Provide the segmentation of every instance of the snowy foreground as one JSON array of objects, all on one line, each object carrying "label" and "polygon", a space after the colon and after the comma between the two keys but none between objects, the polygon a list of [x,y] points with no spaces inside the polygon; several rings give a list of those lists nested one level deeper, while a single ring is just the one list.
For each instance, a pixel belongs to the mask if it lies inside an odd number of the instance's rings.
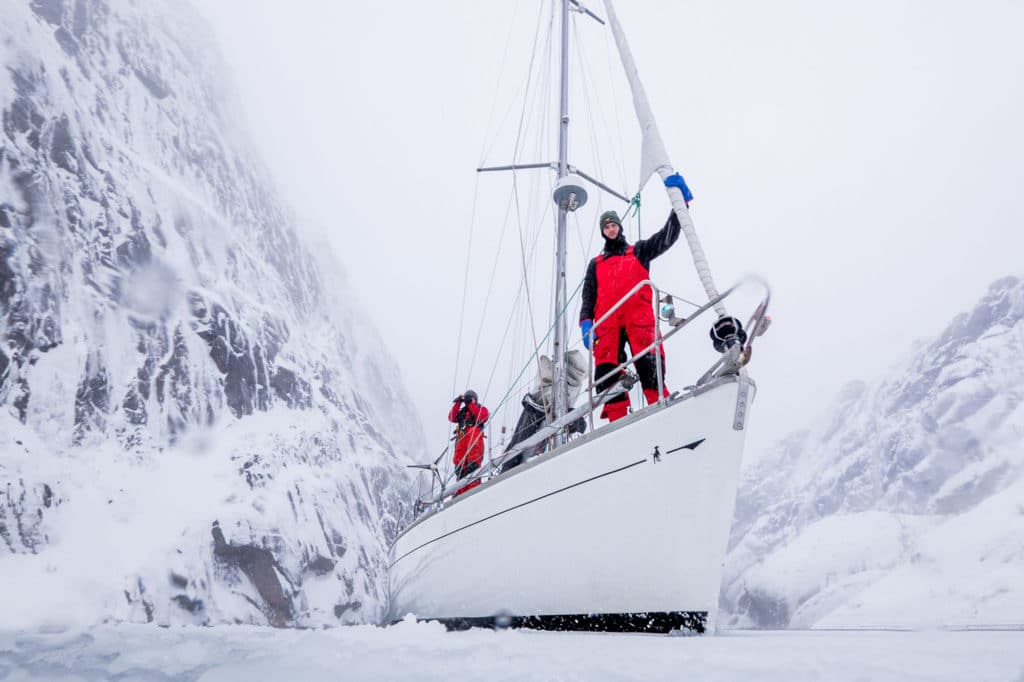
[{"label": "snowy foreground", "polygon": [[448,634],[441,625],[405,622],[389,628],[362,626],[317,630],[278,630],[248,626],[158,628],[153,626],[123,625],[47,633],[0,633],[0,680],[198,680],[206,682],[244,680],[448,680],[457,679],[517,680],[829,680],[973,680],[1024,681],[1024,632],[779,631],[775,632],[732,631],[716,637],[685,637],[475,630]]}]

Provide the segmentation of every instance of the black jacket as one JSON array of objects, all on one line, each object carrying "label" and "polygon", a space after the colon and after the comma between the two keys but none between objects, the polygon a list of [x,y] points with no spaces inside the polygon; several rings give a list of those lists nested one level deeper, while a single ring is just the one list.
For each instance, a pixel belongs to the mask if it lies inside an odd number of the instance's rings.
[{"label": "black jacket", "polygon": [[[672,211],[663,228],[647,239],[638,240],[634,246],[634,256],[638,259],[645,269],[649,270],[651,261],[662,254],[677,241],[681,228],[676,213]],[[589,263],[583,285],[580,321],[589,319],[593,321],[598,289],[597,274],[597,259],[593,258]],[[629,245],[623,239],[609,246],[602,253],[606,257],[623,256]]]}]

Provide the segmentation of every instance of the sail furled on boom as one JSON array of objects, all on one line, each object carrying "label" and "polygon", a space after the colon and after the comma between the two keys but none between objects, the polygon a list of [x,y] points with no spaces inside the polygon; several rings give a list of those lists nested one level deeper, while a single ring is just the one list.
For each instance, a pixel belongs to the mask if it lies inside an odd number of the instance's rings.
[{"label": "sail furled on boom", "polygon": [[[640,79],[632,54],[614,9],[612,0],[604,0],[609,22],[631,90],[635,110],[642,135],[641,165],[639,187],[643,187],[656,171],[663,180],[675,172],[667,153]],[[681,191],[676,187],[667,188],[673,210],[678,218],[689,247],[698,276],[709,300],[715,299],[718,295],[708,263]],[[720,301],[714,307],[719,316],[726,316],[726,309]]]}]

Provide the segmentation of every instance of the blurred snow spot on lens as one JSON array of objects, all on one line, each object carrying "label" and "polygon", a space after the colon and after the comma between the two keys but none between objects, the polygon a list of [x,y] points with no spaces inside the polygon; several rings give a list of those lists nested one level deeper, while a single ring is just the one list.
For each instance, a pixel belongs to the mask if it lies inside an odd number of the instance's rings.
[{"label": "blurred snow spot on lens", "polygon": [[122,292],[122,302],[130,312],[141,317],[164,319],[183,299],[182,284],[174,270],[167,265],[158,261],[154,261],[149,264],[134,270],[124,278]]}]

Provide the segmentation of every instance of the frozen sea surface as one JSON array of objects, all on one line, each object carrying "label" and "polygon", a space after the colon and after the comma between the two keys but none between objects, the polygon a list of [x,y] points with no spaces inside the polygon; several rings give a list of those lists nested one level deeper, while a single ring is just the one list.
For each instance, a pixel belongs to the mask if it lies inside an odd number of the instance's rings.
[{"label": "frozen sea surface", "polygon": [[715,637],[687,637],[476,630],[448,633],[438,624],[406,622],[387,628],[364,626],[317,630],[278,630],[245,626],[159,628],[154,626],[122,625],[52,632],[0,632],[0,680],[31,680],[201,680],[205,682],[276,680],[567,680],[592,681],[645,680],[874,681],[955,680],[1024,682],[1024,632],[874,631],[729,632]]}]

